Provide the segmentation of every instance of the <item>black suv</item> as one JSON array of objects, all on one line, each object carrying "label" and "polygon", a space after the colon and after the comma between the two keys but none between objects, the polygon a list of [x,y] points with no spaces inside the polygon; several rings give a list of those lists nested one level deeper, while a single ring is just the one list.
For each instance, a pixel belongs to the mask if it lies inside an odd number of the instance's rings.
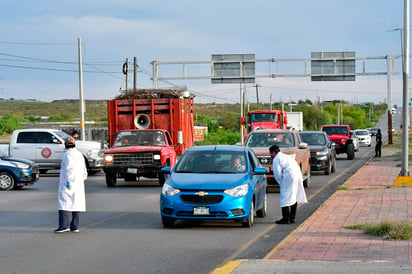
[{"label": "black suv", "polygon": [[311,171],[324,171],[325,176],[335,172],[336,168],[336,158],[335,143],[331,142],[326,132],[320,131],[304,131],[299,133],[304,143],[308,143],[310,147],[311,159]]}]

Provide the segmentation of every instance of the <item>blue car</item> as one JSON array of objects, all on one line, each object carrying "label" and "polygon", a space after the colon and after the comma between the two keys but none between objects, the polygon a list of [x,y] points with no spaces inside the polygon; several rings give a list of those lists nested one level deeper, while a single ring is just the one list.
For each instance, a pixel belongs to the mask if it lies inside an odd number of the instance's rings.
[{"label": "blue car", "polygon": [[163,227],[173,227],[177,219],[188,220],[224,220],[240,222],[244,227],[252,227],[254,222],[254,216],[265,217],[267,206],[266,187],[267,189],[266,169],[262,167],[254,152],[249,147],[221,145],[212,145],[208,146],[197,146],[189,148],[180,158],[172,171],[169,166],[162,169],[163,173],[170,174],[162,188],[160,203],[160,209]]},{"label": "blue car", "polygon": [[39,179],[39,174],[38,165],[32,161],[20,158],[8,156],[8,155],[1,151],[0,152],[0,190],[9,190],[13,188],[16,189],[22,188],[24,186],[31,185]]}]

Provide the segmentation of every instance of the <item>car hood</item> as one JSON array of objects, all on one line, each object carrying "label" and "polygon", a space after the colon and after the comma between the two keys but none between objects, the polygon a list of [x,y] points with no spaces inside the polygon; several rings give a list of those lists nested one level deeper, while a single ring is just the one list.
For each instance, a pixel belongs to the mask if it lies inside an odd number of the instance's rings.
[{"label": "car hood", "polygon": [[[261,156],[264,155],[268,156],[270,155],[269,151],[269,147],[251,147],[252,149],[256,154],[257,155]],[[296,148],[294,147],[279,147],[279,148],[282,153],[289,154],[295,154],[296,152]]]},{"label": "car hood", "polygon": [[242,184],[247,181],[247,174],[243,173],[219,174],[211,174],[203,173],[199,174],[195,173],[178,173],[172,172],[171,176],[168,178],[167,183],[173,187],[179,189],[208,190],[212,189],[217,190],[223,190],[232,188]]},{"label": "car hood", "polygon": [[32,165],[34,164],[34,162],[30,160],[22,158],[11,156],[2,156],[1,158],[0,156],[0,160],[5,161],[12,161],[24,163]]},{"label": "car hood", "polygon": [[76,143],[76,148],[81,149],[99,149],[101,148],[101,144],[100,142],[92,141],[86,141],[76,140],[75,145]]},{"label": "car hood", "polygon": [[326,146],[324,145],[310,145],[310,151],[313,152],[322,150],[326,149]]},{"label": "car hood", "polygon": [[140,152],[147,152],[160,151],[164,149],[166,147],[158,146],[124,146],[120,147],[113,147],[105,151],[105,154],[114,153],[121,153]]}]

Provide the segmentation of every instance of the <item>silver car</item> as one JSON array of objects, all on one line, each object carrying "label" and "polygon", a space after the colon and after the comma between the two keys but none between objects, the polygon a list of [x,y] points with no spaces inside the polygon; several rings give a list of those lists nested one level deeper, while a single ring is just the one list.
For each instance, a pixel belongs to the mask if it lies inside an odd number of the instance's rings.
[{"label": "silver car", "polygon": [[354,150],[355,152],[359,151],[359,140],[358,136],[357,136],[355,131],[351,130],[350,132],[350,136],[353,141]]}]

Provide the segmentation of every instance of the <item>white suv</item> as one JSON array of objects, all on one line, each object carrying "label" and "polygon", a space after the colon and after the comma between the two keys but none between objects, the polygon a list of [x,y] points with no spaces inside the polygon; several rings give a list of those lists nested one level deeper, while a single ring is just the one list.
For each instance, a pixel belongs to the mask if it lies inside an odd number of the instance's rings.
[{"label": "white suv", "polygon": [[356,136],[358,137],[359,141],[360,144],[367,145],[369,148],[371,145],[371,134],[369,130],[365,129],[356,129],[355,132]]}]

